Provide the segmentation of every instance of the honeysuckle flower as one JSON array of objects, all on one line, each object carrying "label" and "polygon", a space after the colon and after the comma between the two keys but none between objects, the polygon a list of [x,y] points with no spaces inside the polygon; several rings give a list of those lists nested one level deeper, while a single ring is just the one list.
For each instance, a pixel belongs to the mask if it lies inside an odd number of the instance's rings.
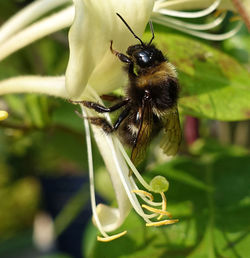
[{"label": "honeysuckle flower", "polygon": [[[221,8],[234,10],[234,5],[224,5],[229,1],[177,0],[168,1],[156,0],[108,0],[104,1],[96,0],[73,0],[73,6],[71,0],[38,0],[33,3],[14,16],[0,28],[0,61],[16,51],[43,37],[66,27],[70,27],[69,38],[70,57],[65,75],[56,77],[28,76],[22,76],[6,79],[0,82],[0,95],[12,93],[40,93],[63,98],[76,100],[89,99],[101,102],[99,96],[112,91],[126,84],[126,76],[122,71],[120,62],[109,50],[110,40],[114,41],[114,48],[124,53],[128,46],[134,44],[136,41],[121,21],[117,18],[116,13],[120,13],[134,30],[137,35],[141,36],[150,18],[155,22],[177,29],[199,37],[214,40],[224,40],[239,31],[240,23],[236,25],[234,29],[222,35],[209,34],[201,31],[211,29],[220,24],[225,17],[223,13],[211,23],[195,25],[189,22],[185,22],[175,19],[179,17],[194,18],[210,15],[214,10]],[[132,207],[145,221],[147,226],[156,226],[170,224],[177,222],[167,210],[167,201],[164,193],[168,188],[168,183],[165,178],[159,176],[155,178],[148,184],[134,167],[122,145],[114,135],[106,135],[97,127],[91,126],[96,141],[110,176],[116,195],[118,207],[116,208],[101,204],[96,206],[95,198],[93,160],[91,147],[90,128],[87,118],[84,121],[88,152],[90,179],[91,200],[94,222],[103,237],[97,238],[101,241],[108,241],[121,236],[127,232],[123,232],[110,237],[107,232],[113,231],[121,225]],[[81,106],[84,117],[97,115],[92,110],[88,110]],[[128,176],[130,168],[142,186],[138,187],[133,178]],[[162,202],[154,202],[154,194],[160,194]],[[55,9],[62,8],[58,11],[47,17],[43,15]],[[141,206],[138,197],[144,202]],[[190,12],[187,10],[199,10]],[[110,119],[107,114],[106,119]],[[153,219],[157,217],[157,222]],[[145,190],[140,189],[143,186]]]}]

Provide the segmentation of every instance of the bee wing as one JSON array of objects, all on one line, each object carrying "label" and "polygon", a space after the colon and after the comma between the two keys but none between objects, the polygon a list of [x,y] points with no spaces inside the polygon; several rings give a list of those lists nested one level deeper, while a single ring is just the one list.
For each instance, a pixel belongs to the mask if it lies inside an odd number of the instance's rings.
[{"label": "bee wing", "polygon": [[142,162],[146,154],[146,150],[148,145],[149,145],[151,138],[152,128],[153,124],[153,120],[151,103],[149,102],[144,102],[144,105],[142,106],[141,113],[140,124],[135,143],[133,147],[131,155],[131,159],[134,165],[136,166]]},{"label": "bee wing", "polygon": [[178,110],[176,106],[172,108],[164,115],[163,123],[164,133],[160,146],[163,150],[164,153],[169,156],[172,156],[176,154],[179,148],[181,141],[181,130],[179,118]]}]

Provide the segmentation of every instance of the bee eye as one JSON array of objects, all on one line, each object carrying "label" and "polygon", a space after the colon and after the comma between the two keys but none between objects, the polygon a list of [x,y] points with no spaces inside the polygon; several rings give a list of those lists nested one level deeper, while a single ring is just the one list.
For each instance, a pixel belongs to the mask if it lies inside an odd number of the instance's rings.
[{"label": "bee eye", "polygon": [[151,65],[152,61],[152,57],[153,57],[152,53],[151,53],[147,51],[140,51],[135,54],[135,58],[137,63],[140,67],[146,67]]}]

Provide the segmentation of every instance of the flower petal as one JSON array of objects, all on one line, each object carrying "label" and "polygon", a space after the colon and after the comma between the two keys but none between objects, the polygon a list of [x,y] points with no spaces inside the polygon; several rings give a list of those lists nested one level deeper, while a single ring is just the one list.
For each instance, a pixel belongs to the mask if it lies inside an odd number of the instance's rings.
[{"label": "flower petal", "polygon": [[28,25],[42,16],[47,13],[52,11],[54,9],[64,5],[67,3],[70,3],[70,0],[37,0],[32,3],[26,7],[24,8],[13,16],[6,22],[0,27],[0,44],[13,35],[24,28]]},{"label": "flower petal", "polygon": [[121,66],[117,59],[111,54],[109,49],[111,40],[114,40],[114,48],[121,52],[125,52],[128,46],[134,43],[135,40],[129,31],[115,13],[120,13],[137,34],[141,36],[149,19],[153,8],[154,0],[111,0],[107,1],[91,0],[74,0],[75,8],[75,18],[69,33],[70,55],[69,61],[66,73],[66,87],[71,97],[76,98],[80,98],[83,94],[85,87],[88,83],[95,88],[98,93],[104,93],[120,86],[121,77]]},{"label": "flower petal", "polygon": [[0,46],[0,61],[2,60],[11,54],[28,45],[42,38],[59,30],[69,27],[72,23],[74,15],[74,10],[73,6],[64,9],[58,12],[40,20],[27,27],[4,41]]},{"label": "flower petal", "polygon": [[97,207],[97,213],[100,221],[103,227],[103,228],[106,232],[110,232],[115,230],[120,227],[124,220],[127,216],[131,208],[131,206],[129,205],[126,213],[120,213],[122,212],[118,209],[120,208],[115,208],[108,206],[104,204],[98,204]]},{"label": "flower petal", "polygon": [[100,152],[102,156],[106,167],[109,173],[115,193],[118,205],[118,208],[110,207],[106,205],[100,204],[97,207],[97,211],[98,217],[104,230],[108,232],[112,231],[118,228],[123,222],[129,213],[131,209],[131,205],[126,192],[117,171],[117,165],[115,161],[119,159],[119,165],[124,172],[128,174],[128,169],[124,161],[119,158],[118,156],[116,157],[113,156],[109,145],[112,144],[113,146],[112,138],[103,134],[103,131],[99,128],[92,126],[92,128],[95,138],[97,144]]},{"label": "flower petal", "polygon": [[46,94],[52,96],[64,98],[69,98],[69,97],[65,88],[65,78],[64,76],[52,77],[34,76],[30,75],[32,76],[22,76],[14,77],[0,81],[0,95],[2,95],[14,93],[31,93]]}]

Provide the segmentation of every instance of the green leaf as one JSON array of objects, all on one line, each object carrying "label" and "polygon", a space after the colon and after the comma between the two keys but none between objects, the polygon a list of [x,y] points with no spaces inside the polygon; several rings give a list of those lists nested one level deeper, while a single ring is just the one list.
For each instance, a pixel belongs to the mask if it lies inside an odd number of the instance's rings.
[{"label": "green leaf", "polygon": [[[157,47],[163,51],[167,55],[169,59],[176,67],[179,75],[179,79],[181,87],[181,97],[179,101],[179,105],[182,109],[184,113],[199,117],[229,121],[242,120],[250,118],[250,78],[249,74],[245,68],[233,58],[217,49],[207,45],[199,41],[184,36],[157,31],[155,40]],[[146,37],[151,37],[147,32]]]},{"label": "green leaf", "polygon": [[[160,175],[164,175],[167,168],[168,170],[167,176],[168,175],[167,179],[173,179],[184,183],[196,188],[208,191],[212,191],[212,188],[207,185],[202,181],[196,177],[193,177],[191,172],[192,172],[196,171],[197,173],[203,169],[203,164],[199,161],[195,161],[195,159],[191,165],[190,160],[189,158],[182,157],[177,158],[179,159],[174,160],[170,163],[172,167],[168,168],[168,164],[164,164],[156,167],[152,172],[157,175],[160,174]],[[185,170],[183,170],[183,166],[185,166]]]}]

